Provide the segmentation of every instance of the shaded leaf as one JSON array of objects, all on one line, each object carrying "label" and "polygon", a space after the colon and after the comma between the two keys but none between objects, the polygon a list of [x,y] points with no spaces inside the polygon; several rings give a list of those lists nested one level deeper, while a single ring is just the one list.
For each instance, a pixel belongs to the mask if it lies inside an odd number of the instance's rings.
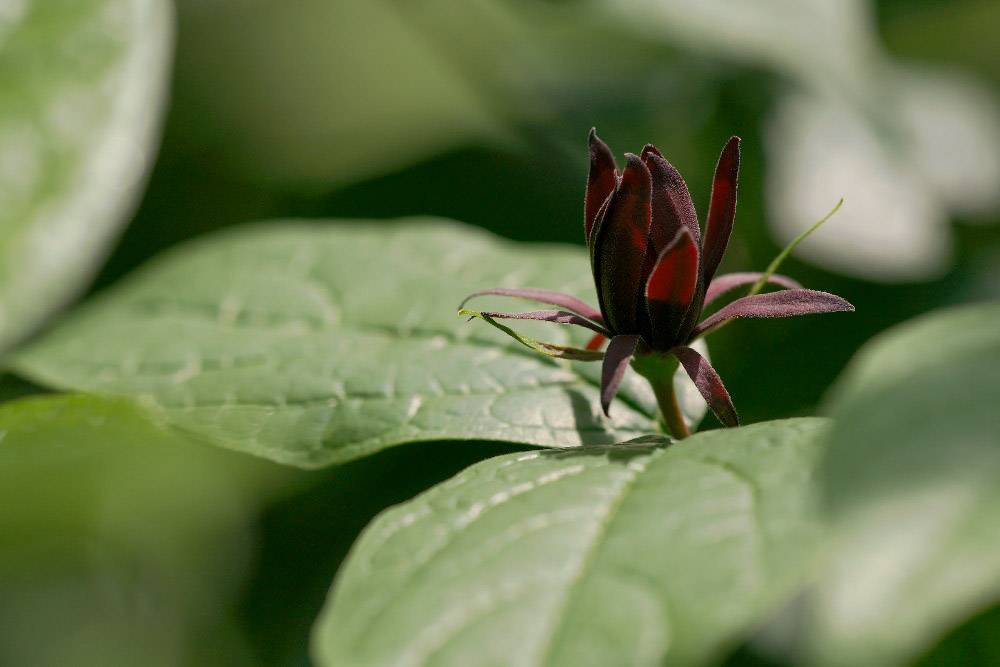
[{"label": "shaded leaf", "polygon": [[379,516],[363,534],[340,573],[313,634],[313,653],[317,664],[338,666],[449,664],[590,665],[696,664],[718,657],[789,597],[812,554],[819,535],[811,476],[827,421],[799,419],[699,434],[666,449],[655,437],[617,446],[507,455],[474,465],[452,479]]},{"label": "shaded leaf", "polygon": [[890,665],[909,662],[966,619],[1000,601],[1000,418],[997,408],[997,389],[1000,385],[1000,305],[982,304],[936,313],[895,328],[864,348],[832,393],[829,411],[836,419],[823,472],[834,531],[830,565],[822,576],[814,603],[809,651],[816,663]]},{"label": "shaded leaf", "polygon": [[171,6],[163,0],[30,0],[9,5],[0,22],[0,352],[17,342],[84,289],[133,207],[152,159],[158,120],[164,97],[171,44]]},{"label": "shaded leaf", "polygon": [[225,654],[227,664],[240,664],[246,649],[242,639],[230,633],[257,540],[255,520],[261,502],[292,478],[288,469],[202,445],[155,423],[155,417],[129,400],[79,395],[48,395],[0,404],[0,607],[0,665],[115,665],[213,663]]}]

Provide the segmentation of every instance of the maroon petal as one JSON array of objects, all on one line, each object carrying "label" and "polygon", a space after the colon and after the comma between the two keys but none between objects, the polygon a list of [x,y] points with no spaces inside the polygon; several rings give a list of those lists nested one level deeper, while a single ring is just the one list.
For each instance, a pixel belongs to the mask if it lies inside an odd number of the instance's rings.
[{"label": "maroon petal", "polygon": [[731,302],[698,325],[691,338],[696,338],[727,319],[741,317],[781,317],[816,313],[846,311],[855,311],[854,306],[839,296],[820,291],[804,289],[790,289],[781,291],[744,297]]},{"label": "maroon petal", "polygon": [[709,210],[706,222],[705,235],[703,246],[703,276],[706,283],[711,281],[721,261],[727,246],[733,226],[737,197],[737,184],[740,154],[739,149],[739,137],[734,136],[728,142],[721,153],[715,172]]},{"label": "maroon petal", "polygon": [[609,415],[609,407],[627,368],[640,338],[638,335],[622,335],[612,338],[606,351],[602,367],[601,388],[601,403],[605,415]]},{"label": "maroon petal", "polygon": [[496,295],[516,297],[535,301],[559,307],[601,324],[603,320],[599,311],[580,299],[564,293],[538,288],[493,288],[475,292],[464,299],[460,305],[459,310],[472,298],[485,295]]},{"label": "maroon petal", "polygon": [[593,247],[595,279],[605,323],[612,332],[637,332],[637,307],[639,299],[643,264],[648,243],[650,216],[650,175],[642,161],[635,154],[626,154],[627,164],[618,187],[609,199],[607,209],[595,234]]},{"label": "maroon petal", "polygon": [[521,313],[508,313],[484,311],[479,314],[496,319],[526,319],[578,325],[589,329],[603,336],[611,336],[610,332],[586,319],[572,313],[556,310],[543,310]]},{"label": "maroon petal", "polygon": [[642,158],[651,175],[651,212],[650,243],[654,250],[653,259],[675,238],[678,229],[682,226],[687,228],[695,242],[696,246],[700,247],[701,232],[698,223],[697,214],[687,186],[679,173],[659,152],[654,146],[647,145],[643,152]]},{"label": "maroon petal", "polygon": [[706,359],[693,349],[688,347],[675,347],[670,351],[679,361],[717,418],[727,427],[739,426],[738,416],[732,401],[719,376]]},{"label": "maroon petal", "polygon": [[662,153],[652,144],[646,144],[642,150],[639,158],[645,162],[647,158],[650,154],[654,154],[662,157]]},{"label": "maroon petal", "polygon": [[[591,266],[593,271],[595,260],[595,255],[596,239],[603,225],[604,219],[610,203],[614,197],[614,192],[606,199],[598,210],[596,218],[587,238],[587,244],[590,252]],[[616,172],[615,181],[615,190],[620,184],[620,178]]]},{"label": "maroon petal", "polygon": [[[646,164],[650,171],[652,184],[651,207],[650,250],[647,255],[644,279],[648,279],[660,253],[675,238],[678,228],[686,228],[690,234],[701,263],[701,233],[694,205],[686,185],[678,171],[651,145],[646,153]],[[700,315],[704,289],[699,271],[694,294],[683,321],[679,325],[677,330],[680,336],[693,329]]]},{"label": "maroon petal", "polygon": [[613,155],[607,145],[597,137],[596,129],[592,128],[589,139],[590,167],[587,186],[585,206],[585,238],[589,241],[592,228],[601,206],[614,190],[616,178],[616,165]]},{"label": "maroon petal", "polygon": [[[742,272],[721,275],[713,279],[707,289],[704,302],[706,306],[723,294],[739,286],[754,283],[763,276],[763,272]],[[773,274],[768,278],[767,283],[781,286],[790,289],[802,288],[801,284],[789,277],[778,274]]]},{"label": "maroon petal", "polygon": [[587,343],[584,349],[594,351],[599,350],[600,348],[607,339],[607,337],[601,334],[595,334]]},{"label": "maroon petal", "polygon": [[676,344],[682,323],[696,291],[698,276],[698,257],[697,246],[685,226],[677,230],[673,240],[661,253],[649,278],[646,288],[646,301],[652,329],[651,342],[653,349],[668,350]]}]

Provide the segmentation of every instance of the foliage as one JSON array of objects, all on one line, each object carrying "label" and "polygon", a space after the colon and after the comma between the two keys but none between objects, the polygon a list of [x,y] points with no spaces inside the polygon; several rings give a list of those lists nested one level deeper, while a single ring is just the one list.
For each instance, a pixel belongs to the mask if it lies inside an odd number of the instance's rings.
[{"label": "foliage", "polygon": [[[882,52],[864,3],[809,2],[791,12],[760,0],[735,13],[717,2],[510,3],[500,0],[421,4],[376,0],[354,11],[342,0],[308,0],[291,9],[272,3],[177,2],[179,44],[168,102],[174,16],[167,0],[20,0],[0,7],[0,548],[0,665],[301,664],[336,665],[993,664],[1000,634],[1000,305],[995,281],[996,227],[946,224],[948,210],[981,217],[995,210],[995,107],[974,80],[898,66]],[[712,338],[712,357],[748,426],[699,432],[680,443],[667,436],[650,386],[628,369],[608,417],[601,411],[599,365],[532,354],[587,347],[590,333],[518,319],[518,341],[454,315],[465,294],[489,285],[546,288],[598,303],[587,249],[570,245],[587,223],[577,215],[587,171],[583,138],[594,123],[623,145],[654,138],[690,177],[688,230],[701,233],[692,204],[708,211],[710,180],[698,171],[725,136],[743,135],[741,214],[727,253],[748,268],[764,268],[777,249],[764,232],[765,208],[789,237],[836,199],[845,195],[843,212],[801,246],[828,264],[871,277],[905,280],[955,267],[940,280],[900,287],[834,275],[789,258],[788,274],[851,299],[857,314],[726,328]],[[695,431],[706,409],[698,388],[673,363],[652,369],[678,398],[683,425]],[[994,59],[933,21],[939,55],[996,77]],[[712,288],[700,273],[687,281],[663,280],[666,290],[746,288],[762,274],[732,274]],[[906,49],[917,43],[908,20],[889,21],[885,33]],[[996,15],[977,0],[949,0],[965,18]],[[498,324],[496,291],[475,312]],[[704,315],[719,323],[734,313],[722,308]]]},{"label": "foliage", "polygon": [[155,154],[156,131],[167,79],[171,30],[168,4],[161,0],[57,0],[13,3],[0,41],[0,216],[0,350],[11,347],[82,290],[113,243],[144,183],[144,175]]},{"label": "foliage", "polygon": [[315,656],[322,665],[489,664],[566,665],[700,663],[718,655],[793,593],[820,537],[813,475],[826,422],[808,418],[698,434],[677,445],[653,438],[611,446],[502,456],[478,464],[414,499],[383,514],[367,529],[342,570],[315,631]]}]

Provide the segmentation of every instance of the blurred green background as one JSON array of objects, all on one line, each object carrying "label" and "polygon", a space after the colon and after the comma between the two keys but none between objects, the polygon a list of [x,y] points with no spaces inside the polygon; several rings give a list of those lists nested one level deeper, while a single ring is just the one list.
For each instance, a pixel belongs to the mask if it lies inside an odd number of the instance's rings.
[{"label": "blurred green background", "polygon": [[[781,269],[807,286],[843,295],[858,307],[853,317],[791,319],[728,327],[712,340],[712,356],[746,422],[813,413],[825,390],[861,343],[888,327],[936,307],[1000,296],[1000,135],[998,109],[1000,5],[993,0],[836,0],[725,2],[522,0],[299,0],[180,0],[176,7],[176,59],[159,155],[133,219],[91,288],[100,291],[158,252],[183,240],[240,222],[279,217],[387,218],[429,214],[454,218],[512,239],[581,244],[587,132],[594,125],[618,156],[652,141],[683,174],[703,216],[718,150],[733,133],[744,139],[737,225],[723,270],[762,270],[787,239],[821,217],[843,196],[844,208]],[[401,447],[327,472],[295,472],[211,448],[154,441],[147,452],[110,442],[131,455],[87,453],[86,469],[24,464],[9,475],[0,517],[0,664],[307,664],[307,634],[342,557],[371,516],[478,460],[513,447],[440,444]],[[34,394],[38,389],[8,377],[6,395]]]}]

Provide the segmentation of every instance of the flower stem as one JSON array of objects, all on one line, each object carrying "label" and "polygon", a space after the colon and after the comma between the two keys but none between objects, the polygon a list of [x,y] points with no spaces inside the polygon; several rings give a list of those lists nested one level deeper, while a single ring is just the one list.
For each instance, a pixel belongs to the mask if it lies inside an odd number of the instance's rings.
[{"label": "flower stem", "polygon": [[673,384],[672,374],[665,377],[661,376],[650,381],[662,415],[671,435],[676,439],[682,439],[692,435],[686,424],[677,399]]},{"label": "flower stem", "polygon": [[633,359],[632,366],[634,370],[649,381],[652,388],[665,423],[672,437],[679,440],[688,437],[691,433],[687,426],[674,390],[674,377],[679,365],[678,359],[672,355],[653,352],[647,348],[643,348]]}]

